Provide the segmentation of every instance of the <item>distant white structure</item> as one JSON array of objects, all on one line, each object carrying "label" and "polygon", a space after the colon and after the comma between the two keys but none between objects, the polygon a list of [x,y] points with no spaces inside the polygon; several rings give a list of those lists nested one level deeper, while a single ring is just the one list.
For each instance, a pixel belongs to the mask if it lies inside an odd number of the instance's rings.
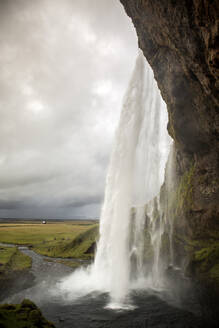
[{"label": "distant white structure", "polygon": [[44,220],[43,219],[42,224],[46,224],[46,221]]}]

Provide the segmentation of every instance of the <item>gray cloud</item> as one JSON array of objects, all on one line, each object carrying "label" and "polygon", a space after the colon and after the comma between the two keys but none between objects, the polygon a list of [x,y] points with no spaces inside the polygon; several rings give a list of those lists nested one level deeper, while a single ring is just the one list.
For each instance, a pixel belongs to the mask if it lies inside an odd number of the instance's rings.
[{"label": "gray cloud", "polygon": [[6,0],[0,2],[0,158],[0,217],[36,217],[44,215],[51,217],[73,217],[77,215],[98,216],[103,197],[106,171],[114,132],[118,120],[123,97],[134,63],[137,51],[137,42],[134,28],[118,0],[92,0],[92,5],[90,0],[40,0],[36,1],[24,0]]}]

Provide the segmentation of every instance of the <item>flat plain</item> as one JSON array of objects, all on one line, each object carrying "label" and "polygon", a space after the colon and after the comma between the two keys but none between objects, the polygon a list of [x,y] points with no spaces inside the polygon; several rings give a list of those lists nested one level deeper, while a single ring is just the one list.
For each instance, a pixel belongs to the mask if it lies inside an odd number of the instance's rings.
[{"label": "flat plain", "polygon": [[71,258],[78,258],[89,259],[93,257],[93,255],[95,244],[98,234],[98,225],[97,221],[78,221],[61,221],[57,222],[50,221],[43,225],[41,221],[31,221],[13,221],[0,223],[0,243],[30,246],[35,252],[52,257]]}]

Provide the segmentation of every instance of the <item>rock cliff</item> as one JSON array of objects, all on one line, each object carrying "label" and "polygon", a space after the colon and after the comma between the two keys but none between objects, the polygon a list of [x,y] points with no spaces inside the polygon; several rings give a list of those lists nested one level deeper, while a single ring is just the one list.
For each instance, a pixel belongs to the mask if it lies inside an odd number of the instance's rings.
[{"label": "rock cliff", "polygon": [[[175,258],[183,268],[186,274],[190,276],[210,292],[212,301],[219,293],[219,181],[218,177],[219,167],[218,157],[219,151],[219,115],[218,104],[219,100],[218,91],[218,24],[219,2],[212,0],[155,0],[120,0],[129,16],[131,17],[137,33],[139,45],[152,68],[163,98],[167,104],[169,119],[168,130],[175,143],[174,156],[176,174],[174,188],[169,196],[168,210],[174,222],[173,234]],[[166,180],[161,190],[161,198],[165,199],[165,193],[167,181]]]}]

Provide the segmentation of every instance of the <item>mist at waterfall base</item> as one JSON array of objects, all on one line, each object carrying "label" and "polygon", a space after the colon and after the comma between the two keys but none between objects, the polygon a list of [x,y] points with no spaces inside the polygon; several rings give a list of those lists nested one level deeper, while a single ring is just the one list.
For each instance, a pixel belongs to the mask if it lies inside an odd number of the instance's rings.
[{"label": "mist at waterfall base", "polygon": [[[115,309],[130,309],[134,306],[130,297],[130,292],[135,289],[154,288],[163,288],[162,274],[159,265],[159,253],[162,228],[156,229],[152,221],[153,204],[146,208],[145,204],[152,204],[154,199],[159,193],[160,188],[164,180],[164,171],[170,147],[171,141],[166,129],[168,120],[166,106],[162,99],[151,69],[141,52],[139,54],[124,100],[108,171],[105,190],[105,197],[100,220],[100,237],[98,242],[96,256],[93,264],[87,268],[80,268],[59,283],[53,292],[62,294],[65,300],[73,300],[91,293],[108,293],[109,297],[108,307]],[[144,262],[145,242],[144,234],[145,230],[145,216],[151,220],[149,229],[151,242],[154,251],[153,262],[149,268]]]}]

